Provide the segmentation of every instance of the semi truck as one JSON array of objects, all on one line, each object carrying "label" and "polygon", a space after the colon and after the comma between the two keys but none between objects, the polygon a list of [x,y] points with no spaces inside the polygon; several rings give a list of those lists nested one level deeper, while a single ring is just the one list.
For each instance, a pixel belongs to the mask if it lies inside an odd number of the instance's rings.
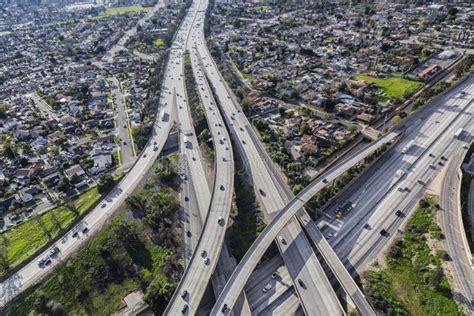
[{"label": "semi truck", "polygon": [[412,140],[403,148],[402,153],[402,154],[406,154],[415,143],[415,142],[416,141]]},{"label": "semi truck", "polygon": [[459,128],[454,135],[455,138],[459,138],[463,132],[463,128]]},{"label": "semi truck", "polygon": [[162,109],[160,115],[160,117],[161,121],[165,121],[166,119],[167,113],[166,115],[165,109]]}]

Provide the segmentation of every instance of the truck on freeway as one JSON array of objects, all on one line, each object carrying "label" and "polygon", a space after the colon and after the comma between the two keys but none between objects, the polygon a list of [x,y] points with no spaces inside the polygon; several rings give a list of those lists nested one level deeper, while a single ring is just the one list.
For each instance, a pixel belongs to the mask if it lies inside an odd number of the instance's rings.
[{"label": "truck on freeway", "polygon": [[415,143],[414,139],[413,141],[412,139],[402,150],[402,154],[406,154]]},{"label": "truck on freeway", "polygon": [[162,109],[160,115],[160,117],[161,121],[165,121],[166,119],[167,113],[166,115],[165,109]]},{"label": "truck on freeway", "polygon": [[459,138],[460,136],[463,132],[463,128],[460,128],[455,132],[454,137],[455,138]]}]

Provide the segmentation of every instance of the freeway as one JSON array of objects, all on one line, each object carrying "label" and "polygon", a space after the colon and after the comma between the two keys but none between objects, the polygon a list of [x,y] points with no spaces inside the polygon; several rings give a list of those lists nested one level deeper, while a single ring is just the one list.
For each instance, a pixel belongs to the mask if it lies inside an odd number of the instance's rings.
[{"label": "freeway", "polygon": [[[194,77],[197,85],[196,88],[198,91],[210,131],[213,137],[214,144],[218,146],[215,140],[219,139],[219,143],[224,142],[229,136],[221,114],[219,111],[211,89],[205,76],[204,67],[201,60],[196,57],[196,49],[191,45],[192,41],[188,41],[188,49],[194,57],[190,58]],[[224,242],[216,268],[211,279],[215,295],[217,298],[236,265],[235,258],[232,257],[225,243]],[[234,314],[239,315],[250,315],[250,310],[244,292],[242,292],[234,309]],[[202,15],[198,14],[194,24],[196,25],[202,21]],[[194,36],[195,29],[197,28],[193,27],[190,35]],[[225,150],[232,150],[230,146]],[[221,133],[223,129],[226,133]],[[204,9],[199,12],[204,12]],[[215,170],[217,173],[219,170]]]},{"label": "freeway", "polygon": [[350,274],[334,251],[318,228],[315,223],[306,212],[300,211],[297,217],[307,233],[310,237],[326,262],[341,286],[362,315],[375,315],[375,312],[362,292]]},{"label": "freeway", "polygon": [[[230,139],[221,117],[216,114],[216,106],[210,103],[204,102],[206,106],[206,115],[209,125],[214,127],[211,130],[214,144],[215,160],[215,175],[212,195],[210,201],[210,205],[206,214],[202,214],[205,219],[200,237],[189,263],[165,311],[166,315],[176,315],[180,313],[196,314],[207,285],[217,265],[223,244],[232,201],[234,178],[234,159]],[[188,106],[178,110],[181,128],[192,128]],[[183,137],[184,146],[188,148],[195,145],[190,143],[189,139]],[[205,181],[207,177],[203,176],[193,177],[193,181]],[[182,67],[184,49],[180,54],[180,60],[175,64]],[[195,1],[192,6],[194,12],[198,6]],[[181,40],[186,47],[188,35],[185,39]],[[207,182],[199,185],[207,188]],[[192,131],[186,130],[184,133],[189,135]],[[207,95],[203,99],[210,99]],[[194,24],[194,19],[189,25]]]},{"label": "freeway", "polygon": [[[251,175],[256,192],[267,213],[268,221],[285,205],[287,194],[281,184],[275,180],[272,171],[262,157],[262,149],[257,145],[258,141],[247,118],[230,94],[228,89],[209,53],[205,41],[202,27],[204,23],[204,15],[200,22],[201,26],[198,33],[193,38],[196,49],[196,57],[202,60],[205,66],[207,76],[215,90],[221,110],[229,128],[236,147],[243,155],[246,166],[246,171]],[[302,307],[305,312],[311,314],[343,314],[342,308],[309,243],[296,219],[292,219],[280,233],[277,243],[294,284],[297,293],[303,303]]]},{"label": "freeway", "polygon": [[[203,167],[199,147],[192,123],[191,112],[187,102],[183,102],[178,109],[178,113],[179,127],[181,132],[186,138],[186,145],[183,140],[180,144],[183,164],[186,166],[186,178],[184,178],[184,184],[185,192],[193,191],[195,200],[197,198],[197,208],[200,214],[199,218],[193,217],[188,215],[185,219],[185,227],[189,227],[194,231],[190,236],[195,238],[198,236],[202,226],[202,222],[206,220],[206,216],[211,202],[211,193],[207,181],[207,171]],[[228,136],[219,112],[212,108],[215,102],[208,88],[204,83],[203,78],[198,67],[193,67],[195,79],[203,89],[199,90],[202,104],[204,108],[209,128],[216,144],[218,139]],[[216,272],[212,275],[212,279],[215,291],[219,288],[219,284],[225,284],[225,278],[224,274],[229,267],[236,266],[224,244],[216,268]],[[182,98],[187,98],[185,88],[184,77],[182,74],[175,83],[175,87],[179,87]],[[184,201],[185,211],[189,213],[190,209],[194,206],[189,197],[185,194]],[[188,266],[190,263],[194,246],[190,247],[187,241],[186,260]],[[187,289],[189,295],[193,295],[197,302],[200,302],[198,290],[193,289],[192,286]],[[233,176],[233,173],[222,175],[223,170],[216,169],[217,177]],[[218,257],[218,251],[207,250],[209,256]],[[203,283],[194,285],[199,289],[205,289]],[[183,69],[182,58],[180,58],[178,67]],[[185,237],[188,242],[190,239],[187,228]],[[222,159],[224,162],[225,157],[220,157],[216,156],[216,159]],[[186,45],[189,50],[190,47],[186,38]],[[228,161],[232,168],[233,161]],[[202,260],[197,256],[194,260]],[[176,300],[182,300],[176,295]],[[233,181],[232,178],[226,181]],[[231,150],[229,145],[227,150]],[[198,62],[194,59],[194,63]],[[224,278],[224,282],[220,281]],[[183,52],[180,52],[181,57]]]},{"label": "freeway", "polygon": [[454,283],[453,288],[458,291],[453,291],[453,297],[465,306],[470,309],[470,313],[474,313],[472,301],[474,296],[473,269],[471,262],[472,256],[466,238],[461,216],[460,203],[460,183],[459,170],[465,155],[457,154],[449,164],[441,189],[440,201],[439,203],[443,211],[440,213],[442,230],[445,236],[445,243],[448,253],[451,258],[450,264],[452,268]]},{"label": "freeway", "polygon": [[[49,250],[44,251],[8,278],[0,283],[0,307],[3,307],[28,288],[37,283],[53,271],[55,267],[65,262],[66,259],[80,249],[94,235],[99,232],[141,181],[158,157],[165,143],[172,125],[170,118],[173,108],[174,94],[170,91],[164,91],[161,96],[159,108],[163,110],[170,115],[164,120],[157,120],[154,125],[151,137],[140,156],[130,170],[109,194],[105,197],[105,201],[92,210],[83,220],[66,232],[60,240],[54,246],[58,247],[59,252],[52,258],[51,263],[46,266],[39,267],[37,263],[39,260],[49,256]],[[170,65],[171,61],[177,56],[172,51],[165,73],[173,76],[176,72]],[[164,80],[164,86],[172,86],[172,79],[167,75]],[[183,37],[179,34],[186,34],[187,30],[183,25],[178,32],[177,39]],[[184,18],[189,20],[190,16]]]},{"label": "freeway", "polygon": [[[435,100],[423,110],[416,114],[399,129],[405,129],[404,138],[395,146],[376,164],[348,190],[339,200],[337,204],[342,205],[348,201],[352,203],[353,208],[343,221],[334,220],[331,224],[331,233],[335,235],[329,241],[348,269],[364,270],[365,264],[377,257],[389,240],[388,236],[394,236],[402,223],[406,220],[418,201],[423,195],[427,184],[434,178],[438,171],[438,167],[445,164],[445,161],[462,151],[462,142],[454,138],[454,134],[459,127],[464,127],[472,131],[472,118],[473,104],[471,95],[474,91],[474,75],[467,80]],[[415,145],[405,154],[400,153],[410,140],[415,140]],[[466,91],[468,98],[456,98],[460,91]],[[382,228],[386,231],[386,237],[382,236]]]},{"label": "freeway", "polygon": [[265,229],[261,233],[245,255],[232,275],[213,309],[211,315],[218,315],[225,305],[232,307],[237,297],[251,273],[266,250],[284,227],[287,222],[318,192],[329,183],[345,172],[354,165],[377,150],[380,146],[389,142],[397,137],[399,133],[390,132],[363,149],[347,158],[335,166],[325,172],[299,193],[276,215]]}]

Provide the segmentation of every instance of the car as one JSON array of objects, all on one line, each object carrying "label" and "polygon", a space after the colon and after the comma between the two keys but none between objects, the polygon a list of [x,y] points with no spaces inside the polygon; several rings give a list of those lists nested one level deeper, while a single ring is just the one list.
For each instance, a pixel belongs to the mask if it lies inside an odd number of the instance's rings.
[{"label": "car", "polygon": [[395,214],[396,214],[396,216],[400,217],[404,217],[404,213],[400,210],[397,210]]},{"label": "car", "polygon": [[159,150],[158,149],[158,147],[156,146],[152,149],[155,151]]},{"label": "car", "polygon": [[245,131],[244,130],[241,126],[240,129],[241,131]]},{"label": "car", "polygon": [[186,195],[184,199],[187,203],[189,201],[189,197],[187,196]]},{"label": "car", "polygon": [[123,125],[123,128],[126,128],[126,125]]},{"label": "car", "polygon": [[430,158],[431,157],[435,157],[435,155],[431,153],[429,153]]},{"label": "car", "polygon": [[400,192],[403,192],[404,190],[404,188],[400,187],[399,187],[396,189]]},{"label": "car", "polygon": [[210,264],[210,260],[209,257],[205,257],[207,258],[204,258],[204,263],[205,265],[209,265]]},{"label": "car", "polygon": [[127,142],[125,141],[123,141],[123,145],[127,145]]},{"label": "car", "polygon": [[51,258],[48,256],[47,256],[42,260],[44,260],[44,264],[47,265],[49,265],[51,262]]},{"label": "car", "polygon": [[449,159],[447,157],[443,156],[441,156],[441,160],[447,161]]},{"label": "car", "polygon": [[441,160],[440,162],[439,160],[438,165],[443,166],[444,166],[444,164]]},{"label": "car", "polygon": [[43,267],[44,265],[44,259],[42,258],[38,260],[37,263],[38,267]]},{"label": "car", "polygon": [[272,289],[272,285],[271,284],[267,284],[262,290],[263,293],[266,293]]},{"label": "car", "polygon": [[106,207],[106,203],[103,203],[101,206],[101,208],[105,208]]},{"label": "car", "polygon": [[278,272],[274,272],[271,277],[273,279],[275,279],[279,277],[279,276]]},{"label": "car", "polygon": [[186,232],[187,237],[191,237],[192,235],[192,234],[189,230],[187,231]]},{"label": "car", "polygon": [[370,224],[366,223],[364,226],[365,229],[370,229],[371,228]]},{"label": "car", "polygon": [[181,311],[183,313],[181,314],[186,314],[189,308],[190,307],[186,304],[185,303]]},{"label": "car", "polygon": [[185,290],[181,293],[181,297],[184,299],[187,297],[188,293],[188,292],[189,291]]},{"label": "car", "polygon": [[75,231],[72,235],[72,237],[76,238],[77,236],[78,238],[78,234],[79,235],[77,231]]},{"label": "car", "polygon": [[224,190],[224,186],[222,185],[220,185],[220,190],[223,191]]},{"label": "car", "polygon": [[278,239],[281,243],[286,245],[286,241],[281,235],[277,237],[279,238]]},{"label": "car", "polygon": [[321,181],[324,183],[328,183],[328,180],[326,178]]},{"label": "car", "polygon": [[191,158],[193,159],[191,160],[196,161],[196,158],[194,157]]},{"label": "car", "polygon": [[259,188],[259,193],[263,196],[267,195],[266,194],[263,190]]},{"label": "car", "polygon": [[219,142],[220,144],[224,144],[224,140],[222,139],[220,139]]},{"label": "car", "polygon": [[417,182],[422,185],[424,185],[425,184],[423,180],[422,179],[418,179]]},{"label": "car", "polygon": [[224,218],[221,216],[219,216],[217,221],[218,223],[218,224],[222,226],[225,222]]},{"label": "car", "polygon": [[206,250],[202,250],[201,252],[201,256],[204,258],[207,257],[207,251]]},{"label": "car", "polygon": [[326,239],[329,240],[332,236],[333,238],[333,233],[329,233],[326,235]]},{"label": "car", "polygon": [[143,158],[146,158],[148,156],[145,154],[144,153]]},{"label": "car", "polygon": [[85,234],[89,231],[88,227],[84,227],[82,230],[82,233]]},{"label": "car", "polygon": [[407,192],[411,192],[411,189],[409,187],[405,187],[405,191]]},{"label": "car", "polygon": [[226,304],[224,304],[221,310],[222,313],[225,313],[228,309],[228,305]]},{"label": "car", "polygon": [[301,279],[298,279],[298,282],[300,286],[304,289],[306,289],[306,285],[304,283]]},{"label": "car", "polygon": [[50,257],[54,256],[59,252],[59,248],[55,246],[49,250],[48,254]]},{"label": "car", "polygon": [[430,163],[429,168],[434,169],[436,169],[436,166],[432,164],[431,165]]},{"label": "car", "polygon": [[387,230],[383,229],[380,231],[380,235],[385,236],[383,237],[387,237],[389,234]]}]

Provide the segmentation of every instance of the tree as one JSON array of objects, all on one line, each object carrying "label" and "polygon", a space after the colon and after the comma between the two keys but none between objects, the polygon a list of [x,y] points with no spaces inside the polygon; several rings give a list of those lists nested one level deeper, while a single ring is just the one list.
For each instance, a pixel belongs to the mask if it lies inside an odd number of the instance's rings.
[{"label": "tree", "polygon": [[3,153],[4,157],[11,159],[13,159],[15,158],[15,154],[11,145],[9,144],[5,144],[7,145],[4,145]]},{"label": "tree", "polygon": [[99,193],[103,193],[109,190],[113,185],[114,181],[111,175],[107,174],[102,174],[104,175],[101,175],[98,181],[97,188]]},{"label": "tree", "polygon": [[162,309],[166,305],[168,301],[171,297],[173,291],[173,287],[161,277],[157,276],[149,285],[144,296],[144,300],[151,306],[153,310],[158,311]]},{"label": "tree", "polygon": [[285,117],[286,111],[287,110],[283,107],[279,107],[278,109],[280,117]]},{"label": "tree", "polygon": [[70,189],[71,185],[69,179],[67,177],[63,177],[59,183],[57,187],[57,189],[61,192],[65,192]]},{"label": "tree", "polygon": [[448,15],[453,16],[454,16],[458,13],[458,9],[455,7],[450,7],[448,10]]},{"label": "tree", "polygon": [[248,96],[245,96],[242,100],[242,108],[244,112],[248,113],[250,111],[251,107],[253,104],[253,98]]}]

